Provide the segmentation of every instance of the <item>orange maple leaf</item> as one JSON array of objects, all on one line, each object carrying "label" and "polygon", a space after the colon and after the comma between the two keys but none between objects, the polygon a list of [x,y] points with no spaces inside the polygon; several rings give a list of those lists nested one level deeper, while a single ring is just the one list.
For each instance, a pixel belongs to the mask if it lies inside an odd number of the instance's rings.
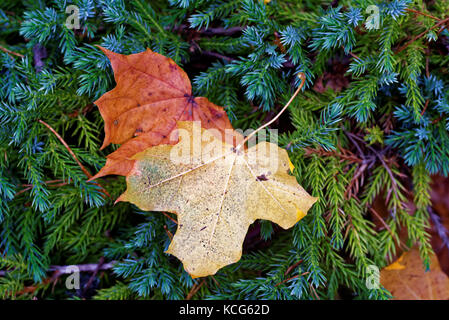
[{"label": "orange maple leaf", "polygon": [[107,163],[92,179],[98,178],[109,174],[128,175],[133,166],[134,162],[130,157],[152,146],[177,143],[177,139],[169,139],[171,133],[176,127],[177,121],[200,121],[203,128],[208,129],[217,129],[222,135],[223,140],[230,141],[235,145],[242,137],[234,131],[226,113],[224,109],[210,102],[206,97],[193,97],[190,80],[185,72],[171,59],[148,49],[140,53],[128,55],[117,54],[104,48],[99,47],[107,56],[111,62],[116,83],[116,87],[103,95],[95,102],[105,122],[105,137],[101,150],[111,143],[122,144],[116,151],[107,156]]}]

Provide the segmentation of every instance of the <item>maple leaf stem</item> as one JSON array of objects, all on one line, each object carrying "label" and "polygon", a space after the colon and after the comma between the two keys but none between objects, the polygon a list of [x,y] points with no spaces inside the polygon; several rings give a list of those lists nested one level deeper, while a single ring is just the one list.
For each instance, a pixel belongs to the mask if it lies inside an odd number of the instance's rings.
[{"label": "maple leaf stem", "polygon": [[280,116],[288,107],[294,99],[299,93],[305,83],[306,77],[304,73],[300,72],[297,76],[302,80],[300,85],[286,104],[276,116],[268,122],[260,127],[254,131],[243,140],[236,148],[236,150],[238,150],[252,137],[258,132],[271,124],[277,120]]}]

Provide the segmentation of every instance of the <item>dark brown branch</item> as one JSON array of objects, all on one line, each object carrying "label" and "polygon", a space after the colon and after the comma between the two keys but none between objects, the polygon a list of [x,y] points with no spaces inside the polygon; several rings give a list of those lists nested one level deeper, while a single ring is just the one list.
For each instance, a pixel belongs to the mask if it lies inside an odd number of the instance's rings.
[{"label": "dark brown branch", "polygon": [[234,61],[235,59],[218,53],[210,51],[209,51],[204,50],[200,51],[202,55],[206,55],[207,56],[221,59],[225,60],[229,62]]},{"label": "dark brown branch", "polygon": [[[73,267],[75,267],[81,272],[95,272],[95,270],[107,270],[112,268],[117,262],[118,261],[112,261],[110,262],[101,264],[101,266],[98,265],[100,264],[93,263],[89,264],[67,265],[60,266],[58,265],[53,265],[49,267],[48,272],[55,272],[57,276],[58,275],[69,274],[73,273]],[[0,270],[0,276],[5,276],[8,271],[4,270]]]},{"label": "dark brown branch", "polygon": [[[99,266],[100,265],[96,263],[75,265],[73,266],[77,267],[80,272],[94,272],[100,270],[108,270],[112,268],[117,262],[118,261],[112,261],[110,262],[104,263]],[[56,271],[59,275],[64,274],[69,274],[73,273],[73,270],[71,265],[66,265],[68,266],[50,266],[49,271]]]},{"label": "dark brown branch", "polygon": [[243,28],[241,27],[221,28],[222,27],[203,29],[205,28],[198,30],[187,27],[189,26],[182,24],[178,26],[176,26],[172,29],[173,31],[186,32],[196,33],[207,36],[221,35],[224,36],[231,36],[237,33],[243,32]]},{"label": "dark brown branch", "polygon": [[86,284],[83,289],[84,292],[86,292],[90,287],[95,279],[95,278],[98,273],[98,272],[104,263],[104,257],[101,257],[98,264],[97,265],[96,269],[93,272],[91,276]]}]

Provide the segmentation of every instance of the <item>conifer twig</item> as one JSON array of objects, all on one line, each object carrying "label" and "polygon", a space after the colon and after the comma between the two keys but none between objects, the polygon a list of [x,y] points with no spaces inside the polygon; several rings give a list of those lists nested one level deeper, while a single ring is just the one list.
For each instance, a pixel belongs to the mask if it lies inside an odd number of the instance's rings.
[{"label": "conifer twig", "polygon": [[88,170],[84,167],[78,159],[75,154],[61,136],[48,124],[42,120],[39,119],[38,122],[39,122],[48,128],[58,139],[64,146],[79,166],[89,179],[93,177],[92,176]]},{"label": "conifer twig", "polygon": [[[58,187],[63,186],[68,184],[68,182],[64,182],[63,180],[57,179],[59,180],[54,180],[44,181],[45,184],[48,184],[48,187]],[[25,187],[25,188],[19,191],[14,195],[17,196],[33,188],[33,185],[31,184],[23,184],[20,186]]]},{"label": "conifer twig", "polygon": [[[72,150],[60,135],[48,124],[42,120],[39,119],[38,122],[39,122],[48,128],[58,139],[64,146],[73,158],[77,163],[81,169],[90,180],[93,177],[90,173],[82,164],[78,159],[75,154]],[[110,197],[109,193],[97,182],[93,183],[97,185],[98,185],[107,196]]]}]

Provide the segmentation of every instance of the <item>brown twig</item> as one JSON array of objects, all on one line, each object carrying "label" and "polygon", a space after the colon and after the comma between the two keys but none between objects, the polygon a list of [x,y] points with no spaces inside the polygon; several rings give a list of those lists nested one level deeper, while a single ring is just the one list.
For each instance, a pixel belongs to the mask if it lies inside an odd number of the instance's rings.
[{"label": "brown twig", "polygon": [[421,116],[423,116],[428,106],[430,101],[429,100],[428,98],[425,103],[425,105],[421,113]]},{"label": "brown twig", "polygon": [[164,230],[165,230],[167,234],[171,241],[172,239],[173,241],[173,234],[169,231],[167,226],[165,224],[164,226]]},{"label": "brown twig", "polygon": [[216,283],[217,287],[220,287],[220,285],[218,281],[217,281],[213,275],[210,276],[215,283]]},{"label": "brown twig", "polygon": [[173,222],[176,224],[177,224],[177,221],[165,212],[162,211],[163,214]]},{"label": "brown twig", "polygon": [[97,267],[96,267],[88,281],[84,287],[83,290],[85,292],[89,289],[95,279],[96,276],[101,267],[104,263],[104,257],[101,257],[98,264],[97,263]]},{"label": "brown twig", "polygon": [[280,282],[275,285],[275,287],[276,287],[288,281],[299,277],[299,276],[303,276],[309,273],[310,272],[304,272],[304,273],[293,276]]},{"label": "brown twig", "polygon": [[[57,179],[59,180],[54,180],[44,181],[44,183],[48,184],[48,187],[58,187],[63,186],[68,184],[68,182],[63,182],[63,180],[61,180]],[[33,185],[29,184],[23,184],[20,186],[25,187],[25,188],[19,191],[14,195],[17,196],[33,188]],[[59,182],[61,183],[56,183]]]},{"label": "brown twig", "polygon": [[320,299],[317,293],[316,292],[315,288],[313,288],[313,285],[309,283],[309,286],[312,292],[315,296],[317,300],[321,300]]},{"label": "brown twig", "polygon": [[39,122],[48,128],[58,139],[64,146],[77,163],[89,179],[93,177],[92,176],[88,170],[84,167],[78,159],[75,154],[61,136],[48,124],[42,120],[38,120],[38,122]]},{"label": "brown twig", "polygon": [[219,35],[230,36],[243,31],[243,27],[220,28],[222,27],[203,29],[205,28],[198,30],[189,28],[189,26],[182,24],[178,26],[176,26],[172,29],[173,31],[188,32],[195,33],[207,36]]},{"label": "brown twig", "polygon": [[406,8],[405,10],[409,12],[415,13],[421,15],[429,17],[435,20],[439,21],[442,20],[438,18],[429,14],[419,11],[412,9]]},{"label": "brown twig", "polygon": [[317,154],[317,155],[330,157],[332,156],[336,157],[355,163],[362,163],[363,159],[358,158],[357,156],[351,153],[350,155],[340,153],[333,151],[326,151],[322,149],[318,149],[306,148],[304,149],[305,153],[304,156],[309,156],[313,154]]},{"label": "brown twig", "polygon": [[[363,174],[368,167],[368,162],[365,162],[358,166],[352,178],[345,191],[344,195],[346,199],[348,199],[352,197],[352,190],[353,186],[355,190],[355,193],[357,193],[359,189],[359,181],[358,182],[359,177]],[[362,181],[360,184],[363,184],[363,179]]]},{"label": "brown twig", "polygon": [[206,278],[203,278],[199,284],[195,283],[193,287],[192,287],[185,300],[190,300],[199,290],[204,284],[206,280]]},{"label": "brown twig", "polygon": [[23,193],[32,189],[32,186],[28,186],[30,187],[27,187],[17,192],[14,197],[15,197]]},{"label": "brown twig", "polygon": [[[81,169],[90,180],[93,177],[90,173],[82,164],[78,159],[75,154],[61,136],[48,124],[42,120],[39,119],[38,122],[42,124],[48,128],[58,139],[64,146],[73,158],[77,163]],[[97,184],[107,196],[110,197],[109,193],[97,182],[95,182],[96,186]]]},{"label": "brown twig", "polygon": [[[360,58],[356,55],[350,51],[347,53],[350,55],[354,58],[358,60],[360,60]],[[341,47],[344,51],[344,46],[343,45]]]},{"label": "brown twig", "polygon": [[[43,182],[47,184],[52,184],[56,183],[63,182],[63,180],[59,179],[55,180],[48,180]],[[28,184],[22,184],[23,187],[31,187],[34,185]]]},{"label": "brown twig", "polygon": [[210,51],[205,50],[201,50],[203,51],[200,51],[202,55],[204,55],[216,58],[222,59],[226,61],[231,62],[235,60],[235,59],[218,53]]},{"label": "brown twig", "polygon": [[414,37],[409,41],[405,44],[397,49],[395,51],[396,54],[399,53],[408,47],[409,45],[425,35],[429,32],[436,28],[437,28],[449,22],[449,18],[444,18],[446,19],[441,20],[436,24],[430,28],[418,35]]},{"label": "brown twig", "polygon": [[293,269],[300,265],[303,261],[304,260],[299,260],[299,261],[289,267],[288,268],[285,272],[284,275],[285,276],[289,274]]},{"label": "brown twig", "polygon": [[[376,154],[376,155],[386,170],[391,180],[393,192],[395,193],[397,199],[401,199],[400,198],[398,194],[398,186],[396,180],[393,173],[391,169],[385,161],[382,155]],[[388,199],[387,200],[388,202]]]},{"label": "brown twig", "polygon": [[[375,210],[370,204],[369,209],[378,219],[390,234],[394,240],[394,238],[395,238],[393,233],[391,229],[388,225],[376,210]],[[405,244],[399,239],[399,246],[403,248],[407,248]]]},{"label": "brown twig", "polygon": [[435,124],[439,122],[443,117],[441,116],[432,121],[432,124]]},{"label": "brown twig", "polygon": [[0,45],[0,50],[9,54],[12,55],[23,58],[25,56],[21,54],[10,50]]}]

